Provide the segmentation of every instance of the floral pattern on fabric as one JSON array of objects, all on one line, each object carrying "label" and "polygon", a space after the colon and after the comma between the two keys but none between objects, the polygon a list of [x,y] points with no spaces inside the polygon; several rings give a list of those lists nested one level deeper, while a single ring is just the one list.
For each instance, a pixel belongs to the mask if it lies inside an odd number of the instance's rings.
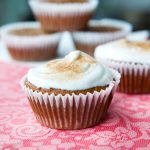
[{"label": "floral pattern on fabric", "polygon": [[124,94],[116,93],[107,115],[105,119],[97,126],[90,128],[82,130],[70,131],[56,130],[41,126],[37,121],[29,106],[28,101],[25,95],[20,88],[19,82],[22,76],[27,72],[28,68],[19,65],[0,62],[0,149],[5,150],[5,149],[12,150],[46,150],[50,149],[55,150],[59,149],[72,150],[78,149],[105,150],[114,150],[130,149],[137,150],[146,150],[150,149],[150,95],[128,95]]}]

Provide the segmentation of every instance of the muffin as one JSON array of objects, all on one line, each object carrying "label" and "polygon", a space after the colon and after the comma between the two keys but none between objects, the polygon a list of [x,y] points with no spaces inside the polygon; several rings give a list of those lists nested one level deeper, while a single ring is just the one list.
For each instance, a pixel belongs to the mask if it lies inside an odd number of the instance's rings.
[{"label": "muffin", "polygon": [[12,57],[13,58],[17,60],[29,61],[33,61],[46,60],[55,57],[57,52],[57,48],[61,34],[59,33],[50,33],[48,34],[43,31],[39,23],[35,22],[21,22],[19,23],[13,23],[2,27],[0,32],[4,43],[8,49],[9,52]]},{"label": "muffin", "polygon": [[102,119],[105,115],[108,109],[112,99],[115,91],[120,79],[120,74],[117,72],[104,66],[96,61],[95,59],[84,53],[79,51],[74,51],[70,53],[63,59],[58,59],[50,61],[46,64],[29,70],[29,72],[23,77],[21,81],[21,85],[27,96],[33,111],[38,121],[43,125],[51,128],[60,129],[81,129],[93,126],[99,124]]},{"label": "muffin", "polygon": [[30,0],[29,3],[33,12],[35,16],[39,21],[46,32],[49,31],[64,31],[66,30],[71,31],[76,30],[80,30],[85,28],[88,21],[91,17],[95,10],[98,4],[98,0],[54,0]]},{"label": "muffin", "polygon": [[72,33],[72,36],[75,43],[77,49],[82,50],[82,51],[85,50],[85,52],[93,56],[95,48],[99,45],[115,40],[119,39],[124,37],[131,32],[132,28],[132,25],[129,23],[124,21],[113,19],[103,19],[99,20],[90,20],[88,24],[87,29],[84,31],[76,31]]},{"label": "muffin", "polygon": [[149,32],[147,31],[139,31],[131,34],[126,38],[118,41],[102,45],[96,48],[95,55],[94,53],[95,58],[99,61],[102,61],[111,67],[117,70],[122,74],[120,86],[118,87],[118,91],[121,92],[132,94],[146,94],[150,93],[150,45]]}]

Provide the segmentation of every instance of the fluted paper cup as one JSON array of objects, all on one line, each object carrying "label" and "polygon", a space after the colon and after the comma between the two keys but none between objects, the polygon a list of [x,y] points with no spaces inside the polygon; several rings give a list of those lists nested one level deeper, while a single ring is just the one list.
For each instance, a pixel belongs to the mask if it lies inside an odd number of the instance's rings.
[{"label": "fluted paper cup", "polygon": [[20,22],[18,23],[14,23],[7,25],[3,26],[0,31],[2,38],[2,40],[8,49],[9,52],[12,57],[13,58],[17,60],[31,61],[46,60],[55,57],[57,52],[57,47],[59,42],[60,36],[61,38],[61,33],[56,33],[46,34],[35,36],[31,36],[25,35],[27,36],[22,36],[11,34],[9,32],[14,30],[28,28],[41,28],[40,24],[36,22]]},{"label": "fluted paper cup", "polygon": [[70,31],[76,30],[80,30],[85,28],[89,19],[90,19],[96,8],[98,4],[98,0],[88,0],[87,2],[79,3],[57,3],[45,2],[41,0],[30,0],[29,3],[32,10],[35,16],[39,21],[43,27],[45,31],[63,31],[67,30]]},{"label": "fluted paper cup", "polygon": [[48,95],[48,93],[44,93],[33,91],[33,90],[26,87],[24,83],[26,78],[26,76],[23,77],[21,81],[21,85],[23,89],[27,96],[33,111],[38,121],[43,125],[51,128],[58,129],[81,129],[93,126],[99,124],[105,115],[106,114],[111,102],[115,91],[120,81],[120,74],[117,72],[112,70],[114,75],[114,81],[110,82],[109,86],[104,90],[98,91],[93,92],[95,93],[91,93],[75,95],[74,93],[71,95],[67,94],[63,96],[62,94],[56,95],[52,94]]},{"label": "fluted paper cup", "polygon": [[[131,94],[150,94],[150,64],[145,64],[130,62],[123,62],[110,60],[106,59],[108,60],[103,60],[104,63],[110,67],[114,69],[119,71],[121,74],[121,79],[120,83],[118,87],[118,92],[121,92]],[[102,62],[102,59],[101,60]]]}]

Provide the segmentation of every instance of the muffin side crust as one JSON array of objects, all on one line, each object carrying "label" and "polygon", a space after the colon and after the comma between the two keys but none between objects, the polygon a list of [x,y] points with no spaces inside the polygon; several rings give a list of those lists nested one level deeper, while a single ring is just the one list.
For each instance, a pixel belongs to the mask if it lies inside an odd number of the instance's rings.
[{"label": "muffin side crust", "polygon": [[109,85],[105,86],[99,86],[88,89],[82,90],[73,90],[75,91],[69,90],[65,90],[52,88],[48,89],[42,88],[41,87],[39,88],[34,85],[31,83],[26,79],[24,84],[25,84],[26,87],[33,90],[33,91],[42,92],[42,94],[47,93],[50,95],[51,94],[57,95],[60,94],[65,95],[67,94],[72,95],[73,93],[77,95],[81,94],[79,93],[86,94],[89,92],[90,93],[94,93],[94,91],[100,92],[98,91],[105,90],[108,86]]}]

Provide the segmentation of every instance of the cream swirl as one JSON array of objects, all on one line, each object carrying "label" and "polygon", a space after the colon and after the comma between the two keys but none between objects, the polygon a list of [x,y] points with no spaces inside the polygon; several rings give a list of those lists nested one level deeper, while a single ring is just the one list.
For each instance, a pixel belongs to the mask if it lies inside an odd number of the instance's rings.
[{"label": "cream swirl", "polygon": [[97,47],[95,51],[94,55],[97,60],[106,59],[118,61],[121,61],[139,63],[150,64],[150,41],[148,35],[149,37],[148,31],[139,31],[131,34],[125,39],[120,40],[108,43]]},{"label": "cream swirl", "polygon": [[104,86],[108,85],[112,80],[113,82],[113,75],[111,71],[107,68],[101,64],[96,61],[95,59],[88,55],[82,52],[78,51],[73,51],[64,58],[62,59],[58,59],[50,61],[46,64],[29,70],[27,74],[27,80],[31,83],[37,87],[46,88],[46,89],[53,88],[67,90],[82,90],[87,89],[98,86]]}]

